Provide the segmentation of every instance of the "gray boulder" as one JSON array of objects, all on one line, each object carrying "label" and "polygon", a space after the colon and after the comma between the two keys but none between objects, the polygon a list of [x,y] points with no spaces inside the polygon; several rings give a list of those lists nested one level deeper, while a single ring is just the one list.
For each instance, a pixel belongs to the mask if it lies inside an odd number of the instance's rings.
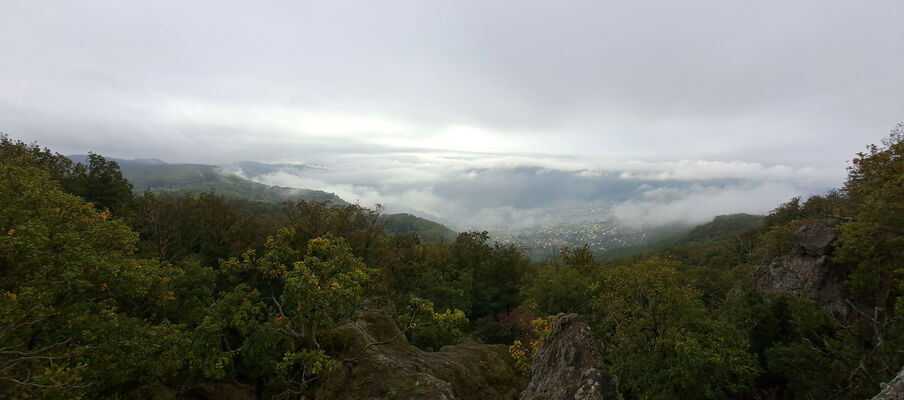
[{"label": "gray boulder", "polygon": [[753,278],[756,289],[766,291],[777,291],[795,294],[817,301],[826,309],[832,312],[847,313],[842,277],[831,266],[828,257],[831,253],[836,235],[833,229],[837,222],[829,218],[815,223],[801,226],[793,237],[793,253],[776,259],[769,265],[754,267]]},{"label": "gray boulder", "polygon": [[581,320],[577,314],[559,314],[552,326],[552,332],[534,356],[532,362],[532,377],[523,399],[528,400],[604,400],[620,399],[617,378],[604,370],[603,361],[599,351],[600,342],[596,339],[588,325]]},{"label": "gray boulder", "polygon": [[874,400],[900,400],[904,399],[904,369],[899,374],[884,386],[882,391],[871,399]]},{"label": "gray boulder", "polygon": [[811,256],[818,257],[831,254],[833,247],[833,243],[837,236],[834,231],[834,228],[838,222],[832,219],[824,219],[817,222],[801,226],[793,236],[793,242],[796,248],[795,255],[802,256]]}]

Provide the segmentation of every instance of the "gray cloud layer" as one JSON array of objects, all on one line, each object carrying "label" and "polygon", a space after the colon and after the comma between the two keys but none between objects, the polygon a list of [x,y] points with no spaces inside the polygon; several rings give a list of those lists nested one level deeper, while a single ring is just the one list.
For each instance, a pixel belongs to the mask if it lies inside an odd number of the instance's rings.
[{"label": "gray cloud layer", "polygon": [[[306,177],[298,184],[324,184],[363,198],[412,204],[434,213],[447,209],[441,198],[461,198],[460,207],[474,206],[478,196],[485,210],[526,210],[555,198],[606,199],[628,182],[682,182],[686,204],[719,197],[710,188],[726,188],[734,200],[759,199],[759,209],[776,197],[841,183],[846,160],[865,144],[875,142],[902,117],[904,106],[904,3],[898,0],[852,1],[766,1],[742,3],[708,0],[654,3],[501,1],[486,2],[362,1],[201,1],[197,2],[47,1],[8,0],[0,3],[0,129],[16,138],[34,140],[65,153],[97,152],[119,157],[157,157],[168,161],[222,163],[245,160],[329,164],[335,174],[326,179]],[[657,200],[634,199],[618,211],[626,216],[651,215]],[[537,166],[554,172],[530,175]],[[549,193],[533,190],[541,182]]]}]

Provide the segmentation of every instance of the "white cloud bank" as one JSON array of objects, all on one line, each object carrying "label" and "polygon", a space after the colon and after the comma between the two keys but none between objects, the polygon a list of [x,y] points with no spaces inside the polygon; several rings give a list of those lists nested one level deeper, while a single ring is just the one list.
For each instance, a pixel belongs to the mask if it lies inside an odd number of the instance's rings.
[{"label": "white cloud bank", "polygon": [[648,196],[646,191],[643,199],[626,201],[613,207],[610,214],[622,223],[633,225],[651,225],[680,224],[693,225],[709,222],[714,216],[735,213],[763,214],[795,196],[806,196],[814,193],[788,183],[766,182],[725,187],[709,187],[696,185],[676,192],[673,198],[660,198],[655,193]]},{"label": "white cloud bank", "polygon": [[[792,197],[816,194],[840,185],[843,179],[843,168],[828,170],[782,166],[767,166],[757,163],[687,160],[653,163],[646,162],[606,163],[568,159],[538,158],[503,156],[480,156],[447,152],[442,154],[410,154],[359,156],[337,160],[336,164],[314,169],[275,168],[265,173],[250,176],[235,167],[229,170],[264,184],[317,189],[335,193],[346,200],[364,205],[383,204],[392,212],[409,212],[436,219],[462,229],[514,229],[591,219],[612,218],[627,225],[697,224],[705,222],[717,215],[740,212],[763,214]],[[582,208],[595,211],[580,212]]]}]

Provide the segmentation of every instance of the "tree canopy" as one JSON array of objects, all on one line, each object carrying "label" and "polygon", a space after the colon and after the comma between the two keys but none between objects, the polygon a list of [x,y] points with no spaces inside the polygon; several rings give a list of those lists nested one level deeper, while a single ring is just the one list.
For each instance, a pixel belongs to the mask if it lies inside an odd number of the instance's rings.
[{"label": "tree canopy", "polygon": [[[869,397],[904,365],[904,153],[904,125],[899,125],[883,142],[855,155],[844,187],[816,196],[789,199],[766,216],[727,215],[664,244],[625,258],[602,261],[585,247],[563,248],[557,261],[532,263],[517,247],[495,243],[487,232],[464,232],[447,241],[445,231],[413,218],[383,218],[381,207],[298,200],[277,205],[223,197],[212,191],[198,194],[134,193],[115,163],[93,153],[81,165],[45,148],[0,136],[0,355],[0,398],[177,398],[206,384],[237,384],[266,399],[311,397],[326,374],[341,374],[350,362],[336,333],[354,327],[361,310],[379,309],[395,318],[408,341],[424,350],[437,350],[468,336],[483,342],[509,344],[521,370],[529,373],[529,357],[550,333],[550,321],[563,312],[580,312],[600,338],[606,368],[617,374],[625,399],[814,398],[857,399]],[[834,309],[800,289],[762,286],[758,278],[802,257],[812,257],[814,272],[838,284]],[[835,239],[820,256],[802,255],[798,235],[816,222],[824,222]],[[423,240],[412,228],[421,225],[435,228],[438,240]]]}]

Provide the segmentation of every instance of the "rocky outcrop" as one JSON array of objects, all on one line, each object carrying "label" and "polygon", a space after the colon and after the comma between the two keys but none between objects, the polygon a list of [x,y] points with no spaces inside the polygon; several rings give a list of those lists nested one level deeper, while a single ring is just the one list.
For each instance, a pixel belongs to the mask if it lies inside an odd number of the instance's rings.
[{"label": "rocky outcrop", "polygon": [[603,361],[599,351],[599,342],[594,336],[588,325],[579,319],[577,314],[559,314],[552,326],[552,332],[534,356],[532,363],[532,378],[523,398],[529,400],[604,400],[619,399],[617,378],[604,370]]},{"label": "rocky outcrop", "polygon": [[356,322],[331,331],[322,339],[320,344],[332,352],[344,354],[343,366],[325,375],[319,383],[313,398],[319,400],[368,399],[444,399],[448,400],[515,399],[526,383],[518,374],[505,346],[480,344],[467,339],[456,345],[444,347],[437,352],[424,352],[409,344],[391,319],[384,313],[369,311]]},{"label": "rocky outcrop", "polygon": [[806,256],[819,257],[831,254],[833,247],[833,243],[837,236],[834,229],[838,222],[833,219],[824,219],[814,223],[801,226],[793,236],[793,240],[795,249],[795,255],[800,256]]},{"label": "rocky outcrop", "polygon": [[899,374],[884,386],[881,392],[871,399],[873,400],[900,400],[904,399],[904,369]]},{"label": "rocky outcrop", "polygon": [[801,226],[793,236],[793,254],[775,259],[770,265],[755,268],[753,274],[754,282],[757,290],[778,291],[796,294],[818,302],[829,311],[843,313],[847,311],[841,277],[836,274],[829,264],[828,257],[832,252],[836,235],[833,228],[838,223],[834,220],[826,219],[814,223]]}]

